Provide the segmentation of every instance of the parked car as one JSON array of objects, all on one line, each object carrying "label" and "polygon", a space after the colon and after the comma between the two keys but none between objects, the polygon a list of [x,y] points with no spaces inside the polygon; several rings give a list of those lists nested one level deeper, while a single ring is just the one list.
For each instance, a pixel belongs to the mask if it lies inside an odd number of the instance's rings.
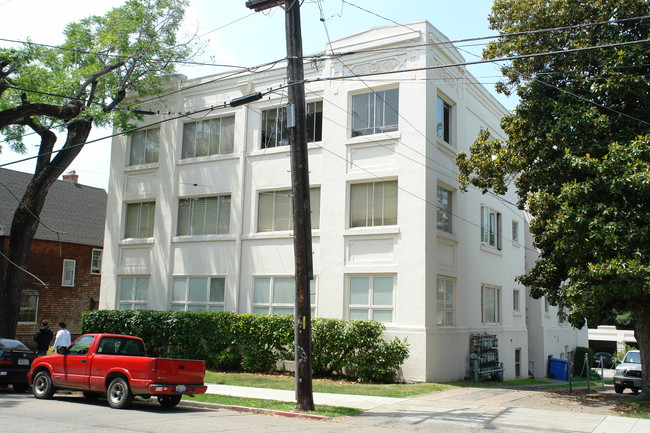
[{"label": "parked car", "polygon": [[51,399],[58,388],[83,391],[85,398],[96,398],[104,394],[112,408],[123,408],[128,407],[135,396],[156,396],[161,406],[169,408],[176,406],[184,395],[204,394],[208,388],[204,385],[205,361],[155,358],[147,356],[143,340],[133,336],[110,334],[87,334],[81,336],[66,348],[61,349],[59,353],[37,358],[27,376],[35,397],[41,399]]},{"label": "parked car", "polygon": [[626,353],[622,363],[617,366],[614,377],[614,387],[616,393],[622,393],[626,388],[630,388],[633,393],[636,394],[642,389],[642,369],[640,356],[640,352],[637,350],[631,350]]},{"label": "parked car", "polygon": [[614,364],[613,355],[607,352],[595,352],[594,355],[594,367],[601,368],[601,360],[602,362],[602,368],[613,368]]},{"label": "parked car", "polygon": [[5,386],[12,385],[15,392],[25,392],[29,387],[27,374],[33,361],[36,357],[36,353],[28,348],[25,344],[18,340],[0,338],[0,386]]}]

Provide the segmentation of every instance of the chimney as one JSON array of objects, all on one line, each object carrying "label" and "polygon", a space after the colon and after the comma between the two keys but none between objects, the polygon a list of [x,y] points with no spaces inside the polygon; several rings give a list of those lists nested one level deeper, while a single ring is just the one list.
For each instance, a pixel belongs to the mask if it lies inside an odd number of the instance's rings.
[{"label": "chimney", "polygon": [[70,171],[70,172],[63,174],[63,181],[74,183],[78,183],[79,176],[77,175],[75,170]]}]

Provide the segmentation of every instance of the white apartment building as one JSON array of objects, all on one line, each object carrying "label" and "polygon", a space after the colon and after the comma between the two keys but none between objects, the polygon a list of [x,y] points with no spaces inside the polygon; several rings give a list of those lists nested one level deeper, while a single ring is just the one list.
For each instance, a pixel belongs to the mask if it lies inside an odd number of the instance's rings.
[{"label": "white apartment building", "polygon": [[[451,381],[468,376],[470,336],[477,333],[497,334],[505,378],[527,377],[530,345],[526,319],[527,291],[513,279],[525,272],[525,214],[501,199],[472,189],[462,194],[458,189],[455,154],[468,147],[484,128],[496,137],[503,137],[498,123],[506,111],[463,67],[439,67],[463,62],[463,58],[429,22],[418,22],[406,25],[376,28],[332,42],[331,51],[356,53],[305,60],[308,117],[314,277],[311,289],[314,317],[379,320],[386,324],[388,336],[408,337],[410,355],[403,367],[404,379],[418,381]],[[129,136],[113,138],[100,309],[225,310],[240,313],[291,314],[293,310],[293,253],[289,148],[286,133],[286,89],[271,93],[261,100],[241,106],[223,108],[223,102],[255,92],[278,88],[286,82],[284,63],[265,70],[176,81],[170,92],[142,107],[161,113],[144,119],[143,123],[162,122]],[[179,118],[176,113],[188,113],[214,106],[220,108]]]}]

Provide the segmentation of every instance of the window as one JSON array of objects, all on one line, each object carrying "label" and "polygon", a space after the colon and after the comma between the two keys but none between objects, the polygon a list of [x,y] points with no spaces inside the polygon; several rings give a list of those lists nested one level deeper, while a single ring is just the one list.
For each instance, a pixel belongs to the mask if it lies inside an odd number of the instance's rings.
[{"label": "window", "polygon": [[482,304],[482,323],[487,324],[500,324],[500,288],[489,286],[481,286]]},{"label": "window", "polygon": [[481,242],[501,250],[502,249],[501,234],[501,213],[498,212],[485,206],[481,206]]},{"label": "window", "polygon": [[121,281],[119,303],[119,310],[142,310],[147,308],[148,291],[149,277],[122,277]]},{"label": "window", "polygon": [[215,197],[210,197],[179,199],[177,236],[194,235],[221,234],[229,234],[231,196],[217,196]]},{"label": "window", "polygon": [[131,139],[131,144],[129,165],[133,165],[157,163],[159,160],[160,128],[150,128],[152,129],[137,130],[133,135]]},{"label": "window", "polygon": [[513,293],[513,312],[516,313],[520,313],[520,290],[514,288]]},{"label": "window", "polygon": [[561,301],[558,305],[558,310],[557,314],[558,318],[558,323],[560,324],[564,324],[566,323],[567,315],[566,310],[565,312],[564,306],[562,302]]},{"label": "window", "polygon": [[181,277],[173,279],[173,287],[171,311],[211,311],[216,312],[224,310],[225,294],[225,278],[221,277],[217,278],[197,277]]},{"label": "window", "polygon": [[184,124],[183,130],[182,159],[201,157],[222,154],[228,154],[233,152],[235,116],[228,116]]},{"label": "window", "polygon": [[76,340],[72,345],[68,347],[67,355],[85,355],[88,351],[93,342],[95,337],[89,335],[85,335]]},{"label": "window", "polygon": [[[280,190],[278,191],[259,192],[259,199],[258,222],[258,232],[281,231],[293,230],[293,207],[291,190]],[[311,229],[319,229],[320,211],[320,188],[310,188]]]},{"label": "window", "polygon": [[440,326],[454,326],[454,281],[446,278],[437,278],[437,301],[436,324]]},{"label": "window", "polygon": [[[294,314],[295,298],[295,285],[293,277],[261,277],[254,279],[254,289],[252,311],[257,314],[286,315]],[[310,281],[310,293],[311,315],[315,316],[316,279]]]},{"label": "window", "polygon": [[438,185],[437,190],[437,228],[448,233],[452,233],[452,191]]},{"label": "window", "polygon": [[383,182],[377,182],[354,184],[350,185],[350,227],[365,227],[374,226],[393,225],[397,224],[397,181],[387,181]]},{"label": "window", "polygon": [[153,233],[155,209],[155,202],[144,202],[140,203],[135,203],[127,204],[125,231],[125,238],[143,238],[152,237]]},{"label": "window", "polygon": [[447,144],[451,144],[451,113],[452,109],[450,104],[440,97],[437,97],[437,132],[438,138],[447,143]]},{"label": "window", "polygon": [[103,251],[100,249],[93,249],[92,251],[91,264],[91,274],[99,274],[101,273],[101,269],[102,257]]},{"label": "window", "polygon": [[518,221],[513,220],[512,223],[512,241],[516,243],[520,242],[519,241],[519,225]]},{"label": "window", "polygon": [[349,279],[349,320],[366,320],[370,319],[382,322],[389,323],[393,322],[393,309],[394,280],[393,276],[351,276]]},{"label": "window", "polygon": [[72,260],[64,259],[63,262],[62,277],[62,281],[61,285],[68,287],[74,286],[75,275],[76,261]]},{"label": "window", "polygon": [[544,312],[545,314],[549,314],[550,312],[550,305],[547,298],[545,296],[544,298]]},{"label": "window", "polygon": [[21,298],[18,321],[21,322],[36,323],[37,319],[38,304],[39,300],[39,295],[36,293],[27,293],[23,291]]},{"label": "window", "polygon": [[394,131],[398,130],[398,120],[399,90],[396,88],[355,95],[352,98],[352,137]]},{"label": "window", "polygon": [[[269,148],[290,145],[289,132],[287,124],[287,107],[285,106],[262,111],[262,121],[261,148]],[[322,140],[322,133],[323,105],[322,101],[317,101],[306,104],[306,114],[307,142],[316,142]]]},{"label": "window", "polygon": [[515,352],[515,361],[514,365],[515,369],[515,377],[520,379],[521,375],[521,349],[516,347]]}]

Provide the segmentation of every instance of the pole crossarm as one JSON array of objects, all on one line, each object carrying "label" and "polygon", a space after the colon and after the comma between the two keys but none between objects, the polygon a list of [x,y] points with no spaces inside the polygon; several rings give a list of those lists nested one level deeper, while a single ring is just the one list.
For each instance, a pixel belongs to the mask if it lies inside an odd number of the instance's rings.
[{"label": "pole crossarm", "polygon": [[252,9],[256,12],[258,12],[278,6],[284,5],[286,0],[250,0],[245,3],[247,8]]}]

